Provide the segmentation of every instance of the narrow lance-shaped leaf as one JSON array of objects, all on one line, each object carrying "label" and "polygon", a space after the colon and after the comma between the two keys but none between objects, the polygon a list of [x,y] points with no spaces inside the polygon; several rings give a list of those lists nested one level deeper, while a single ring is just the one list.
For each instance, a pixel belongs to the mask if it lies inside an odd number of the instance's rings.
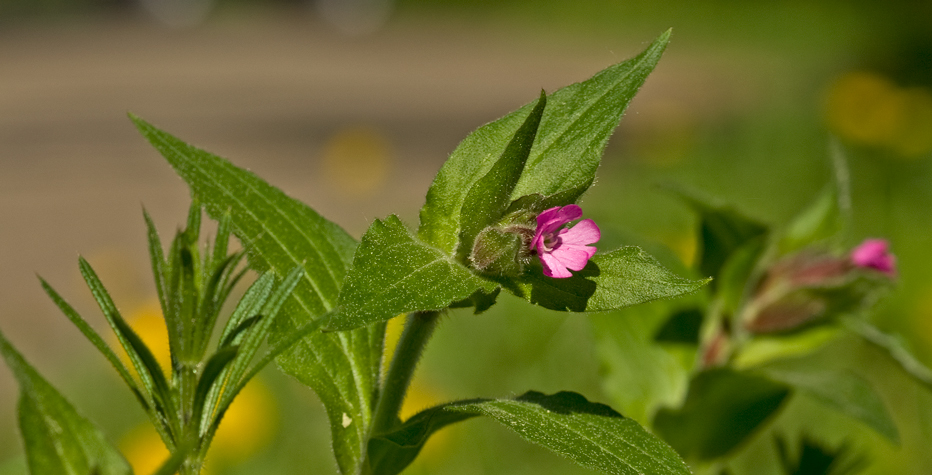
[{"label": "narrow lance-shaped leaf", "polygon": [[[544,196],[561,195],[561,204],[573,203],[591,184],[609,137],[617,126],[626,107],[657,63],[669,40],[670,30],[658,37],[640,56],[603,70],[588,80],[562,88],[550,95],[531,151],[521,178],[512,191],[512,199],[537,193]],[[463,220],[461,214],[466,196],[475,183],[488,173],[531,112],[533,104],[528,105],[478,129],[465,138],[453,152],[437,175],[428,192],[426,202],[420,213],[421,223],[417,237],[449,254],[455,253]]]},{"label": "narrow lance-shaped leaf", "polygon": [[396,216],[392,215],[383,220],[376,220],[364,236],[356,253],[353,267],[347,277],[340,295],[339,311],[330,320],[326,328],[332,330],[347,330],[387,320],[399,314],[417,311],[444,309],[452,303],[466,298],[481,289],[487,292],[494,290],[497,284],[477,277],[468,269],[440,250],[417,240]]},{"label": "narrow lance-shaped leaf", "polygon": [[[214,219],[230,213],[234,233],[247,250],[250,267],[261,272],[271,270],[281,277],[296,266],[304,267],[305,275],[282,309],[287,317],[278,321],[269,340],[274,345],[334,308],[347,268],[352,260],[356,243],[346,232],[299,201],[293,199],[250,172],[234,166],[222,158],[191,146],[135,117],[131,117],[140,131],[159,151],[189,185]],[[355,473],[364,455],[365,441],[381,364],[384,324],[370,326],[351,332],[328,333],[312,332],[277,359],[281,368],[314,389],[325,406],[330,421],[336,458],[342,473]],[[354,422],[344,428],[344,416]]]},{"label": "narrow lance-shaped leaf", "polygon": [[608,311],[663,298],[670,298],[694,292],[707,283],[708,279],[692,280],[679,277],[663,267],[658,261],[637,247],[627,246],[608,253],[596,254],[582,271],[575,272],[571,278],[557,279],[544,276],[540,271],[531,271],[513,285],[504,285],[514,294],[540,306],[554,310],[580,312],[587,311]]},{"label": "narrow lance-shaped leaf", "polygon": [[132,475],[131,468],[122,456],[109,442],[96,426],[78,413],[75,408],[24,359],[0,332],[0,352],[20,385],[19,420],[29,469],[31,474],[50,474],[83,475],[94,473],[101,475]]},{"label": "narrow lance-shaped leaf", "polygon": [[156,410],[165,413],[173,412],[173,401],[170,395],[168,383],[160,366],[151,352],[141,339],[125,321],[118,311],[109,294],[94,270],[86,260],[79,258],[79,264],[82,275],[104,315],[130,359],[146,390],[154,398]]}]

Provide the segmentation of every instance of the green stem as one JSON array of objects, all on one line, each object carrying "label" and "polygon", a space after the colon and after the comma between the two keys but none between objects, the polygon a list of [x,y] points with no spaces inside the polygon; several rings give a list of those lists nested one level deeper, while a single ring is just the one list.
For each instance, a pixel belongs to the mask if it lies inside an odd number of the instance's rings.
[{"label": "green stem", "polygon": [[377,434],[391,429],[398,423],[400,410],[418,362],[427,343],[435,328],[441,313],[437,311],[413,312],[407,316],[404,329],[396,347],[389,369],[385,377],[373,417],[372,428],[372,433]]}]

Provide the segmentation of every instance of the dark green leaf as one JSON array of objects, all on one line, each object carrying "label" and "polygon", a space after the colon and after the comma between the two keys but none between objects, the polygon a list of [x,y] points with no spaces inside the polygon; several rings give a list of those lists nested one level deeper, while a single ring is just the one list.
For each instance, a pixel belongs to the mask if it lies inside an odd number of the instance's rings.
[{"label": "dark green leaf", "polygon": [[444,309],[452,303],[469,297],[480,288],[489,293],[495,289],[496,284],[477,277],[468,269],[440,250],[419,241],[409,233],[402,222],[396,216],[392,215],[384,220],[376,220],[365,234],[356,253],[353,269],[348,274],[339,298],[340,304],[339,312],[328,322],[328,330],[348,330],[387,320],[402,313],[418,311]]},{"label": "dark green leaf", "polygon": [[368,447],[369,463],[373,473],[381,475],[397,475],[414,460],[430,436],[437,431],[451,424],[475,417],[480,414],[447,411],[445,405],[431,408],[418,413],[388,433],[374,435],[370,440]]},{"label": "dark green leaf", "polygon": [[96,273],[86,260],[79,258],[79,266],[82,275],[104,315],[130,359],[146,390],[155,401],[155,409],[159,411],[170,412],[173,405],[165,375],[157,361],[149,349],[142,340],[123,319]]},{"label": "dark green leaf", "polygon": [[457,403],[446,406],[447,410],[486,415],[494,419],[514,431],[524,439],[544,447],[585,467],[613,474],[635,475],[640,474],[690,474],[689,469],[673,449],[632,420],[621,415],[606,405],[590,402],[577,393],[561,392],[551,395],[531,391],[516,398]]},{"label": "dark green leaf", "polygon": [[660,328],[654,336],[654,341],[665,343],[680,343],[694,345],[699,345],[700,330],[704,319],[704,314],[702,310],[697,308],[691,308],[678,311],[669,317]]},{"label": "dark green leaf", "polygon": [[78,413],[75,409],[57,390],[38,374],[0,333],[0,352],[19,383],[21,391],[19,407],[19,420],[29,469],[31,474],[54,474],[81,475],[96,473],[101,475],[132,474],[131,468],[122,456],[107,440],[97,427]]},{"label": "dark green leaf", "polygon": [[751,286],[749,282],[756,278],[755,271],[762,256],[766,249],[767,242],[764,235],[760,235],[745,242],[736,248],[728,257],[721,268],[717,282],[718,295],[721,300],[722,311],[729,315],[735,315],[741,307]]},{"label": "dark green leaf", "polygon": [[[513,200],[531,194],[560,195],[560,204],[573,203],[591,185],[609,137],[616,127],[627,105],[655,66],[669,41],[670,31],[666,31],[639,56],[603,70],[588,80],[562,88],[551,95],[523,173],[511,196]],[[425,204],[421,211],[421,225],[418,232],[419,239],[449,254],[455,254],[462,221],[461,212],[465,198],[472,186],[491,169],[531,112],[533,104],[528,105],[478,129],[465,138],[452,153],[430,187]]]},{"label": "dark green leaf", "polygon": [[[721,203],[712,203],[708,201],[682,189],[674,189],[674,192],[690,205],[700,218],[699,233],[699,269],[702,274],[718,278],[723,266],[732,254],[754,238],[765,240],[769,229],[764,225]],[[719,285],[713,281],[713,286]]]},{"label": "dark green leaf", "polygon": [[507,145],[501,155],[488,172],[474,183],[464,198],[460,214],[458,259],[464,263],[472,248],[474,240],[482,229],[497,222],[511,203],[511,195],[522,174],[547,102],[546,95],[542,92],[538,101],[524,122]]},{"label": "dark green leaf", "polygon": [[219,350],[210,357],[202,370],[197,383],[193,405],[194,411],[192,417],[193,420],[197,420],[205,411],[206,408],[209,412],[214,407],[204,407],[211,389],[215,382],[227,366],[237,355],[239,350],[239,346],[227,346]]},{"label": "dark green leaf", "polygon": [[[162,154],[189,185],[214,220],[230,213],[234,233],[247,250],[250,266],[260,272],[271,270],[281,277],[296,266],[304,267],[305,276],[284,306],[286,319],[280,319],[271,336],[274,345],[334,308],[347,269],[351,263],[356,243],[346,232],[302,203],[287,196],[252,173],[234,166],[222,158],[188,145],[136,117],[131,117],[141,132]],[[384,324],[369,326],[352,332],[328,333],[312,332],[279,357],[278,362],[281,368],[315,390],[326,408],[333,435],[334,451],[342,473],[355,473],[364,454],[365,441],[381,364]],[[343,415],[352,419],[355,423],[343,428]]]},{"label": "dark green leaf", "polygon": [[811,396],[822,403],[867,425],[894,443],[899,444],[900,439],[897,427],[879,395],[867,381],[850,372],[821,369],[813,369],[800,364],[766,368],[762,372],[772,379],[789,385]]},{"label": "dark green leaf", "polygon": [[747,440],[771,418],[776,414],[790,393],[790,389],[784,385],[759,376],[722,369],[712,369],[697,374],[691,381],[687,398],[680,409],[661,409],[654,419],[654,429],[681,454],[688,459],[708,460],[723,456]]},{"label": "dark green leaf", "polygon": [[658,299],[675,297],[695,292],[709,280],[690,280],[675,275],[660,265],[658,261],[637,247],[629,246],[608,253],[596,254],[582,271],[576,272],[572,277],[559,279],[544,276],[539,270],[532,270],[515,285],[506,287],[518,296],[538,305],[554,310],[580,312],[587,311],[609,311]]}]

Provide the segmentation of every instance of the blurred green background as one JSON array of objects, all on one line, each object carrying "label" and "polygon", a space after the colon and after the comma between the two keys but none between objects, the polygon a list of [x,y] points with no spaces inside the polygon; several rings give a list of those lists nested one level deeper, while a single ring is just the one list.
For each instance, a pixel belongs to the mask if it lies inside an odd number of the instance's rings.
[{"label": "blurred green background", "polygon": [[[643,244],[671,264],[692,259],[694,220],[683,205],[656,185],[676,182],[734,203],[745,213],[779,226],[802,208],[830,178],[829,142],[837,136],[848,158],[853,194],[853,245],[865,237],[887,237],[898,260],[901,284],[878,308],[874,320],[884,330],[901,334],[921,360],[932,364],[932,79],[932,3],[904,1],[720,1],[386,0],[249,1],[245,0],[1,0],[0,5],[0,326],[37,368],[139,464],[161,457],[156,439],[140,428],[145,419],[112,371],[41,293],[33,274],[43,275],[99,329],[106,327],[78,276],[75,255],[87,256],[141,332],[159,336],[139,203],[150,210],[165,239],[185,219],[187,188],[135,132],[123,114],[130,110],[177,136],[249,168],[359,236],[373,219],[395,211],[413,227],[428,184],[448,153],[471,130],[533,99],[541,88],[551,91],[636,54],[661,32],[673,26],[673,40],[610,143],[596,186],[583,199],[584,208],[604,229],[603,250],[630,243]],[[543,311],[503,297],[500,305],[480,317],[457,311],[447,316],[428,349],[409,402],[412,409],[451,399],[570,389],[611,405],[600,383],[600,367],[587,317]],[[230,436],[216,444],[210,473],[335,473],[324,412],[312,392],[273,370],[266,370],[236,418],[229,416]],[[824,354],[860,367],[879,383],[904,436],[900,448],[838,418],[820,420],[821,427],[869,449],[875,461],[868,473],[929,473],[932,469],[932,396],[876,363],[870,349],[850,346]],[[407,474],[589,473],[520,440],[488,421],[473,421],[443,431]],[[0,466],[15,469],[20,448],[15,423],[16,385],[6,368],[0,369]],[[812,409],[796,403],[775,424],[788,430],[812,418]],[[747,467],[768,460],[762,443],[754,443],[738,462]]]}]

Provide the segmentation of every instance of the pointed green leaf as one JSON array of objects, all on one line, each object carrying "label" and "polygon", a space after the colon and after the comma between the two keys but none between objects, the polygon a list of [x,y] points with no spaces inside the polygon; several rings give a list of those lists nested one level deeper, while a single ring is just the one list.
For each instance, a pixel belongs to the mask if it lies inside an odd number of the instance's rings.
[{"label": "pointed green leaf", "polygon": [[461,209],[459,245],[457,258],[464,263],[473,246],[473,242],[482,229],[499,221],[511,203],[511,195],[522,174],[547,102],[546,95],[542,92],[540,98],[529,115],[508,144],[499,159],[484,176],[475,182],[466,195]]},{"label": "pointed green leaf", "polygon": [[691,382],[685,403],[678,409],[660,409],[654,420],[654,429],[681,454],[688,459],[710,460],[725,455],[746,441],[770,419],[775,415],[790,394],[790,389],[786,386],[763,377],[722,368],[703,371],[695,376]]},{"label": "pointed green leaf", "polygon": [[79,261],[80,272],[90,289],[101,310],[128,356],[148,393],[155,400],[155,409],[161,412],[168,413],[172,412],[173,402],[165,375],[154,356],[142,340],[125,321],[117,309],[106,289],[89,263],[81,257]]},{"label": "pointed green leaf", "polygon": [[[305,275],[283,308],[286,318],[280,319],[270,338],[273,345],[297,331],[334,308],[347,269],[352,261],[356,243],[346,232],[299,201],[292,199],[251,172],[238,168],[221,158],[187,144],[136,117],[131,117],[139,130],[161,153],[189,185],[214,220],[230,213],[234,233],[247,250],[250,267],[261,272],[272,270],[278,277],[297,266],[303,267]],[[342,473],[355,473],[364,455],[365,441],[380,370],[384,335],[384,324],[370,326],[351,332],[329,333],[312,332],[278,358],[279,367],[314,389],[325,406],[332,429],[334,451]],[[354,422],[344,428],[344,416]]]},{"label": "pointed green leaf", "polygon": [[532,270],[513,286],[504,285],[516,295],[548,309],[577,312],[592,311],[608,311],[663,298],[671,298],[695,292],[707,283],[709,279],[691,280],[677,276],[662,266],[657,260],[637,247],[627,246],[608,253],[596,254],[582,271],[575,272],[572,277],[559,279],[544,276],[539,270]]},{"label": "pointed green leaf", "polygon": [[92,473],[103,475],[132,474],[131,468],[122,456],[110,443],[95,425],[79,414],[74,407],[25,360],[0,333],[0,352],[19,383],[21,391],[19,407],[19,420],[30,474],[86,475]]},{"label": "pointed green leaf", "polygon": [[[536,193],[546,196],[561,194],[560,204],[573,203],[591,185],[609,137],[616,127],[627,105],[657,63],[669,40],[670,31],[666,31],[637,57],[603,70],[588,80],[562,88],[550,96],[522,176],[512,192],[511,199]],[[421,211],[421,225],[417,234],[421,240],[449,254],[455,254],[462,221],[461,213],[465,199],[473,185],[491,169],[531,112],[533,102],[496,121],[479,128],[464,139],[453,152],[436,177],[428,192],[426,202]]]},{"label": "pointed green leaf", "polygon": [[143,408],[148,412],[153,403],[148,396],[143,394],[127,369],[110,347],[100,336],[45,280],[40,278],[41,285],[52,300],[67,317],[104,356],[111,364],[139,401]]},{"label": "pointed green leaf", "polygon": [[764,369],[763,373],[770,378],[787,384],[811,396],[824,404],[865,424],[894,443],[899,445],[900,439],[897,427],[879,395],[867,381],[850,372],[821,369],[814,369],[797,364],[791,366],[785,365]]},{"label": "pointed green leaf", "polygon": [[402,222],[392,214],[384,220],[376,220],[363,237],[355,256],[354,265],[347,277],[339,298],[340,304],[339,311],[329,322],[327,328],[331,330],[347,330],[387,320],[402,313],[418,311],[444,309],[452,303],[469,297],[478,290],[492,292],[498,284],[481,279],[442,251],[419,241],[409,233]]},{"label": "pointed green leaf", "polygon": [[673,449],[634,421],[621,415],[606,405],[590,402],[577,393],[561,392],[551,395],[531,391],[516,398],[460,403],[447,406],[447,410],[486,415],[513,430],[524,439],[544,447],[584,467],[600,470],[606,473],[623,475],[652,474],[689,474],[690,470]]}]

